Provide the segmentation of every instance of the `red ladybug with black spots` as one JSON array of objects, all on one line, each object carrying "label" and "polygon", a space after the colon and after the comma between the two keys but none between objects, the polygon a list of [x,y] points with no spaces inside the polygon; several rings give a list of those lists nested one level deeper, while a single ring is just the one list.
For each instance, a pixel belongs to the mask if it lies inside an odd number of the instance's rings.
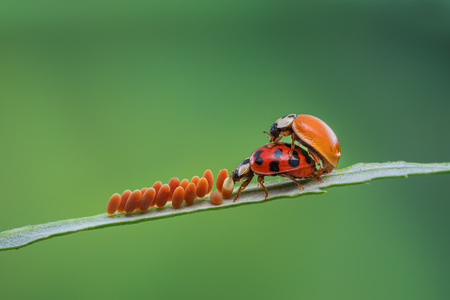
[{"label": "red ladybug with black spots", "polygon": [[[264,184],[264,176],[280,176],[289,178],[299,185],[303,190],[303,186],[295,179],[302,178],[317,178],[321,175],[318,174],[315,162],[310,157],[306,151],[296,145],[293,149],[291,144],[285,143],[277,143],[275,146],[265,145],[259,148],[249,157],[243,160],[235,170],[231,173],[230,177],[234,183],[241,180],[241,185],[234,200],[235,201],[239,198],[241,191],[245,189],[251,181],[255,173],[258,177],[258,182],[264,190],[266,195],[264,199],[268,199],[268,192]],[[292,156],[289,155],[292,149]]]}]

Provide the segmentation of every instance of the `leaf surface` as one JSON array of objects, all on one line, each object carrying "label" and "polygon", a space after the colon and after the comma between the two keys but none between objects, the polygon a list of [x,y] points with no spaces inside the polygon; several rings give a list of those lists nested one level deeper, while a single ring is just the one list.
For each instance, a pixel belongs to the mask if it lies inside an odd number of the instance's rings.
[{"label": "leaf surface", "polygon": [[[209,196],[196,200],[192,206],[186,206],[185,202],[180,209],[173,209],[170,203],[161,209],[153,208],[145,212],[136,212],[130,215],[120,214],[109,215],[105,213],[93,216],[59,221],[36,225],[30,225],[6,231],[0,233],[0,250],[17,249],[41,240],[57,236],[73,233],[80,231],[147,221],[203,211],[235,207],[240,205],[253,204],[264,202],[265,195],[263,190],[255,185],[250,185],[241,195],[238,201],[224,200],[221,205],[213,205],[209,200]],[[322,176],[323,184],[314,179],[303,181],[304,190],[300,189],[295,183],[288,179],[269,182],[265,184],[269,192],[268,201],[281,198],[302,196],[307,194],[326,193],[323,189],[331,187],[363,183],[376,179],[402,177],[410,175],[416,175],[450,173],[450,163],[439,163],[425,164],[401,162],[388,162],[386,163],[359,163],[344,169],[336,170],[329,174]],[[234,195],[229,199],[234,199]]]}]

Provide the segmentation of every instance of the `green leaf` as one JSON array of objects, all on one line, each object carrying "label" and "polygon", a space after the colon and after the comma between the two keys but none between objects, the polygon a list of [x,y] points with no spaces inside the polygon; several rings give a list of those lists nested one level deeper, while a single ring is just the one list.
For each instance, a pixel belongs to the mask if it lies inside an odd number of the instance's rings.
[{"label": "green leaf", "polygon": [[[173,209],[169,203],[162,209],[153,208],[144,213],[138,212],[129,215],[121,214],[108,215],[105,213],[94,216],[65,220],[43,224],[25,226],[0,233],[0,250],[17,249],[38,241],[61,235],[74,233],[79,231],[159,219],[208,210],[236,207],[240,205],[260,203],[265,201],[263,190],[255,185],[251,185],[243,192],[237,202],[230,200],[224,200],[220,206],[213,205],[207,197],[198,200],[191,206],[184,205],[179,209]],[[301,196],[306,194],[325,193],[324,188],[362,183],[375,179],[401,177],[406,177],[410,175],[416,175],[446,173],[450,173],[450,163],[423,164],[400,162],[389,162],[385,163],[376,163],[356,164],[350,167],[335,171],[322,177],[323,183],[315,179],[303,181],[304,191],[289,179],[284,179],[265,183],[270,195],[267,201],[280,198]],[[234,199],[233,195],[230,199]]]}]

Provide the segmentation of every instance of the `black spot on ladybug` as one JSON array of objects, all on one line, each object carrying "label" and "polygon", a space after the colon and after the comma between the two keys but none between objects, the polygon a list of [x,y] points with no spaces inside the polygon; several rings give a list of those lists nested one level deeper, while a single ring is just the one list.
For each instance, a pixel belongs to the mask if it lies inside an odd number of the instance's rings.
[{"label": "black spot on ladybug", "polygon": [[261,165],[263,162],[263,160],[259,155],[255,160],[254,162],[259,165]]},{"label": "black spot on ladybug", "polygon": [[264,152],[262,150],[260,150],[256,151],[253,155],[254,157],[258,157]]},{"label": "black spot on ladybug", "polygon": [[277,160],[273,160],[275,161],[271,161],[269,165],[270,165],[270,171],[275,172],[279,172],[279,161]]},{"label": "black spot on ladybug", "polygon": [[309,165],[312,161],[312,160],[307,151],[304,150],[300,148],[297,148],[305,158],[306,161]]},{"label": "black spot on ladybug", "polygon": [[306,153],[304,156],[306,160],[306,161],[309,165],[312,161],[311,157]]},{"label": "black spot on ladybug", "polygon": [[283,151],[279,148],[275,149],[275,150],[273,154],[275,158],[279,158],[283,155]]},{"label": "black spot on ladybug", "polygon": [[298,157],[299,155],[298,151],[296,150],[294,150],[293,153],[293,155]]},{"label": "black spot on ladybug", "polygon": [[297,157],[293,156],[292,158],[288,160],[288,162],[291,167],[295,167],[299,166],[300,163],[300,159]]}]

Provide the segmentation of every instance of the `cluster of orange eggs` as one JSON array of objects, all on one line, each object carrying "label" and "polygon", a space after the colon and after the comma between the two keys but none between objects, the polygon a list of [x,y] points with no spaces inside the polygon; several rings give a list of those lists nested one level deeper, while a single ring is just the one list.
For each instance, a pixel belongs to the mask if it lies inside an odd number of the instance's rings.
[{"label": "cluster of orange eggs", "polygon": [[152,187],[139,189],[134,191],[126,190],[121,194],[116,193],[112,195],[107,204],[106,210],[108,214],[113,214],[116,212],[129,214],[135,211],[145,212],[151,207],[163,208],[168,202],[172,202],[172,208],[179,209],[184,201],[188,206],[192,205],[197,198],[203,198],[210,193],[210,201],[217,206],[221,203],[223,198],[228,199],[233,191],[233,186],[228,184],[228,169],[222,169],[217,176],[216,185],[217,190],[212,191],[214,180],[213,173],[209,169],[204,172],[202,177],[195,176],[190,180],[184,179],[180,182],[177,177],[173,177],[168,183],[163,185],[160,181],[155,182]]},{"label": "cluster of orange eggs", "polygon": [[[162,208],[171,200],[173,208],[179,209],[184,201],[188,205],[192,205],[197,197],[202,198],[209,194],[211,202],[217,205],[221,203],[223,198],[228,199],[232,194],[235,182],[241,182],[234,201],[238,199],[241,193],[248,185],[254,176],[258,175],[258,184],[265,190],[265,199],[268,200],[268,191],[264,185],[264,176],[280,176],[289,178],[293,181],[303,190],[303,186],[296,179],[316,178],[320,183],[322,175],[329,173],[336,167],[341,155],[341,150],[339,142],[333,130],[322,120],[314,116],[302,114],[290,114],[277,119],[270,128],[270,132],[265,132],[270,138],[270,143],[260,147],[253,152],[250,157],[246,157],[228,177],[228,170],[223,169],[219,172],[216,184],[217,190],[212,192],[213,182],[213,175],[210,169],[205,171],[202,178],[195,176],[190,180],[184,179],[180,182],[177,177],[173,177],[168,184],[163,184],[159,180],[150,188],[143,188],[133,192],[126,190],[121,195],[115,194],[111,197],[107,205],[107,213],[113,215],[116,211],[130,213],[138,210],[143,212],[154,206]],[[292,143],[290,144],[280,142],[281,138],[291,136]]]}]

